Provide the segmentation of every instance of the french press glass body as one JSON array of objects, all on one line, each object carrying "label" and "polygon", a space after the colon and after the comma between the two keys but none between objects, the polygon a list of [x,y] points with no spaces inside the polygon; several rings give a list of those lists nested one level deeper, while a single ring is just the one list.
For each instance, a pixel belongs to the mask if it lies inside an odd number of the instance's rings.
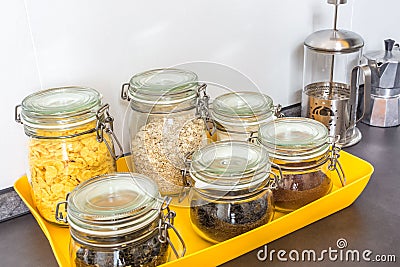
[{"label": "french press glass body", "polygon": [[359,65],[364,44],[362,37],[356,33],[345,30],[338,30],[336,27],[338,5],[348,2],[344,0],[328,0],[328,3],[335,5],[335,16],[333,29],[321,30],[313,33],[307,37],[304,43],[304,64],[303,83],[302,106],[302,116],[314,119],[323,123],[329,130],[330,135],[335,136],[340,136],[339,144],[343,146],[349,146],[358,142],[361,138],[361,132],[355,127],[356,121],[356,110],[358,99],[356,87],[358,72],[361,69],[366,77],[368,73],[366,69]]}]

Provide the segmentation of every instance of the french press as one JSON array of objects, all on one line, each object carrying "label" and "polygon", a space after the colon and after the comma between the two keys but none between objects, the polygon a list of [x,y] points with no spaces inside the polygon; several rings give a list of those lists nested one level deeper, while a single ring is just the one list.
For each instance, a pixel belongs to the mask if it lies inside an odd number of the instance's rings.
[{"label": "french press", "polygon": [[314,119],[324,124],[329,130],[329,134],[333,136],[339,136],[338,144],[342,146],[350,146],[361,140],[361,132],[355,127],[357,120],[358,89],[357,88],[358,76],[362,71],[366,84],[370,79],[368,67],[359,65],[361,59],[364,42],[361,36],[356,33],[350,31],[337,29],[338,5],[347,3],[347,0],[328,0],[328,4],[333,4],[335,8],[333,29],[328,29],[317,31],[308,36],[304,43],[304,70],[303,75],[302,116]]}]

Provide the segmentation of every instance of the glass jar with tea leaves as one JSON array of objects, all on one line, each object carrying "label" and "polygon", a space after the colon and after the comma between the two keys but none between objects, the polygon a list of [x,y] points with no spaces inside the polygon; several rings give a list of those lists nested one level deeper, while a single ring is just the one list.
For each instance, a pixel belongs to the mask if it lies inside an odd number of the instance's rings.
[{"label": "glass jar with tea leaves", "polygon": [[[171,248],[177,257],[183,256],[185,252],[185,246],[181,237],[173,224],[176,213],[169,209],[170,198],[161,198],[156,185],[152,180],[142,175],[129,173],[115,173],[92,178],[77,186],[69,195],[67,200],[58,204],[56,218],[69,224],[71,237],[70,250],[71,266],[82,267],[113,267],[154,266],[168,262]],[[169,233],[171,229],[175,232],[182,243],[182,247],[178,250],[171,242]],[[60,208],[65,204],[66,215]]]},{"label": "glass jar with tea leaves", "polygon": [[299,208],[328,194],[331,190],[333,185],[332,178],[337,174],[343,187],[345,184],[345,177],[339,161],[339,154],[340,148],[336,146],[334,138],[329,137],[327,128],[321,123],[311,119],[293,117],[289,118],[281,118],[270,122],[260,127],[257,138],[259,144],[266,148],[270,155],[272,161],[280,166],[283,176],[277,183],[277,187],[274,191],[274,198],[277,211],[289,212]]},{"label": "glass jar with tea leaves", "polygon": [[190,220],[195,231],[203,238],[214,243],[226,240],[266,224],[273,219],[274,209],[272,189],[275,185],[276,176],[271,176],[270,170],[271,166],[267,151],[262,147],[247,142],[237,141],[219,141],[205,146],[193,153],[190,164],[188,182],[191,186],[189,195],[190,211]]},{"label": "glass jar with tea leaves", "polygon": [[197,74],[190,71],[181,69],[155,69],[134,75],[129,82],[123,85],[121,97],[130,101],[127,119],[127,125],[129,125],[129,137],[131,149],[131,169],[147,176],[157,182],[161,193],[165,195],[177,195],[183,185],[181,170],[184,166],[184,160],[185,154],[197,149],[207,141],[206,129],[208,125],[208,97],[205,84],[199,84]]}]

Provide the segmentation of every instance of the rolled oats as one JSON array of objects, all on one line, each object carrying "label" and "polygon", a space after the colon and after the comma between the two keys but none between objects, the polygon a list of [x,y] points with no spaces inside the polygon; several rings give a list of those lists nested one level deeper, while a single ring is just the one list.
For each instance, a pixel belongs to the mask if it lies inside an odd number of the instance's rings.
[{"label": "rolled oats", "polygon": [[181,171],[184,167],[184,163],[185,157],[188,153],[193,152],[206,142],[205,126],[203,119],[195,118],[184,115],[182,116],[171,116],[150,118],[146,124],[140,128],[138,132],[133,136],[131,146],[133,164],[136,171],[145,175],[153,179],[157,183],[162,194],[171,195],[178,194],[183,186],[183,181]]}]

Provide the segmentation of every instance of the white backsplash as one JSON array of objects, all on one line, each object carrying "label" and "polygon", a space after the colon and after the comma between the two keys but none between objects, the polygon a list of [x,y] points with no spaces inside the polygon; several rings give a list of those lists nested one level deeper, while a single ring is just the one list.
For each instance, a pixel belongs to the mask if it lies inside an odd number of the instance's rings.
[{"label": "white backsplash", "polygon": [[[0,189],[11,186],[17,178],[25,172],[26,139],[22,126],[14,122],[14,107],[27,95],[38,90],[57,86],[78,85],[93,87],[103,93],[105,102],[111,104],[111,111],[116,118],[117,134],[122,138],[121,130],[123,118],[127,105],[119,99],[121,85],[134,74],[148,69],[181,65],[191,68],[198,73],[201,79],[221,83],[236,90],[249,90],[255,84],[262,91],[284,106],[300,102],[303,59],[303,40],[313,31],[332,27],[333,17],[333,7],[327,4],[325,0],[290,0],[272,1],[214,0],[193,1],[175,0],[165,1],[125,0],[115,1],[79,0],[61,1],[39,0],[17,0],[0,2],[0,27],[2,34],[0,66],[3,98],[1,109],[4,121],[0,139],[2,147],[1,161],[3,173],[0,182]],[[366,50],[383,48],[383,39],[390,37],[400,39],[397,32],[399,0],[349,0],[347,5],[341,6],[339,12],[339,27],[355,31],[363,36],[366,42]],[[235,73],[246,74],[246,79],[236,77]]]}]

